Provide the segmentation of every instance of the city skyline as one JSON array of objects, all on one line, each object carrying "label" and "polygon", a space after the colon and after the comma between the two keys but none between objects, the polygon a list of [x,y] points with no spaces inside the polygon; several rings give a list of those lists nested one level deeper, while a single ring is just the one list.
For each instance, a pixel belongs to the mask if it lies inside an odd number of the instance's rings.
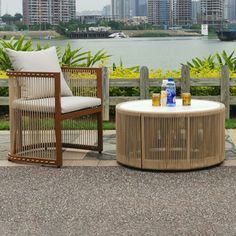
[{"label": "city skyline", "polygon": [[[100,1],[94,0],[76,0],[77,11],[82,12],[80,11],[89,10],[102,10],[105,5],[110,4],[111,0],[98,0]],[[2,5],[1,14],[3,15],[7,13],[13,15],[16,13],[22,13],[22,0],[0,0],[2,1]]]}]

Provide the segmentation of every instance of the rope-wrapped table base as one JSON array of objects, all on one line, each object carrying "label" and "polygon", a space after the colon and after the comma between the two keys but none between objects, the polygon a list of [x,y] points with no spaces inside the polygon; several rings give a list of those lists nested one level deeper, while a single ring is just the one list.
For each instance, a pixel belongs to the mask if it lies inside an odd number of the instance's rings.
[{"label": "rope-wrapped table base", "polygon": [[192,105],[184,108],[181,104],[181,100],[177,100],[177,107],[152,107],[151,100],[141,100],[137,101],[128,102],[117,105],[116,110],[117,146],[117,161],[122,164],[133,167],[145,169],[172,170],[181,170],[203,168],[221,163],[224,159],[225,142],[224,138],[225,130],[224,126],[225,116],[225,109],[224,105],[220,103],[200,100],[192,100]]}]

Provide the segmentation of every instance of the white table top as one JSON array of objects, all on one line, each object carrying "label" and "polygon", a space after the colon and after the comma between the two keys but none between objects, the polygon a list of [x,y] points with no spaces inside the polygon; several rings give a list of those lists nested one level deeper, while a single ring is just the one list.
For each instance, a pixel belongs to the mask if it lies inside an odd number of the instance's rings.
[{"label": "white table top", "polygon": [[116,106],[116,109],[128,112],[137,113],[154,113],[152,114],[159,113],[166,113],[164,114],[171,113],[186,113],[207,112],[222,109],[224,106],[224,104],[218,102],[202,100],[192,99],[191,101],[191,105],[189,106],[183,106],[182,103],[182,99],[176,99],[176,106],[174,107],[162,107],[160,106],[156,107],[152,106],[152,100],[139,100],[121,103]]}]

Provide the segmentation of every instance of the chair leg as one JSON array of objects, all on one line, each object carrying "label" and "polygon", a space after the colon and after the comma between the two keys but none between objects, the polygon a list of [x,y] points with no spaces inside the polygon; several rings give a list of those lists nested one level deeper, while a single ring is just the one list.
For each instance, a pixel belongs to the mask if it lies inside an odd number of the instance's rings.
[{"label": "chair leg", "polygon": [[23,149],[23,144],[22,139],[23,134],[22,119],[22,114],[16,111],[14,111],[14,116],[13,120],[14,122],[13,128],[14,132],[13,144],[14,146],[13,150],[13,154],[17,154],[17,153],[22,151]]},{"label": "chair leg", "polygon": [[97,119],[98,135],[98,150],[100,154],[103,150],[103,123],[102,116],[102,112],[99,112],[97,115]]},{"label": "chair leg", "polygon": [[17,131],[18,133],[21,132],[18,128],[18,124],[22,123],[21,122],[20,120],[16,119],[17,115],[18,114],[14,111],[13,110],[11,116],[14,116],[14,118],[11,117],[11,131],[10,131],[12,136],[12,140],[11,143],[12,147],[11,150],[12,154],[16,154],[17,150]]},{"label": "chair leg", "polygon": [[61,122],[56,119],[55,122],[55,126],[56,142],[56,165],[57,167],[61,167],[62,165],[62,146],[61,129]]}]

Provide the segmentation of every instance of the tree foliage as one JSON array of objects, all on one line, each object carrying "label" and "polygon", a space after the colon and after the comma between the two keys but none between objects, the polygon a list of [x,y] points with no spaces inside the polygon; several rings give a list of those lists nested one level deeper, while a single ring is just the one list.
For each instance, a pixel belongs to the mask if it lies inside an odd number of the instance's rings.
[{"label": "tree foliage", "polygon": [[1,17],[3,22],[5,22],[7,24],[16,24],[17,22],[21,22],[22,18],[23,18],[22,14],[18,13],[17,13],[13,16],[9,14],[5,14]]}]

